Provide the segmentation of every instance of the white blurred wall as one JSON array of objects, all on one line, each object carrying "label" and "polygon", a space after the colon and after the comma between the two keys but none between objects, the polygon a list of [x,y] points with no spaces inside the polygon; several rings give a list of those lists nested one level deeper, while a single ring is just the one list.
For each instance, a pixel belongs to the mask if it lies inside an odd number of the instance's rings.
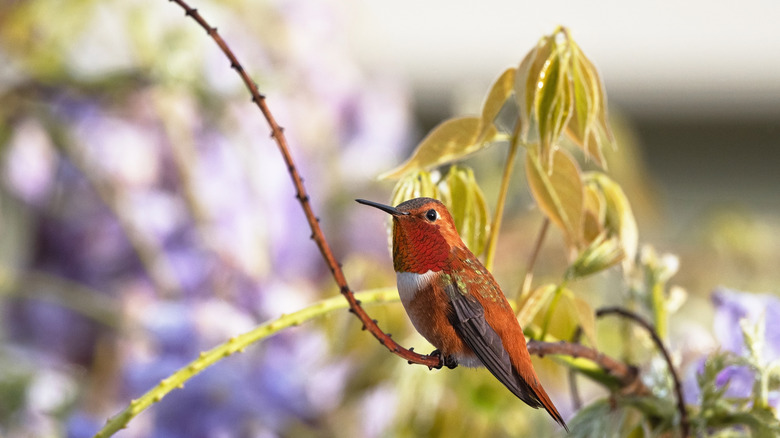
[{"label": "white blurred wall", "polygon": [[601,70],[610,98],[631,113],[643,116],[704,116],[765,117],[770,114],[780,117],[780,0],[713,1],[703,0],[668,0],[639,2],[612,0],[588,1],[542,1],[484,0],[477,2],[455,2],[444,0],[355,1],[349,13],[352,17],[351,42],[364,65],[376,69],[389,69],[412,81],[417,93],[435,100],[466,83],[482,90],[506,67],[519,61],[541,36],[551,33],[558,23],[569,27],[575,39]]}]

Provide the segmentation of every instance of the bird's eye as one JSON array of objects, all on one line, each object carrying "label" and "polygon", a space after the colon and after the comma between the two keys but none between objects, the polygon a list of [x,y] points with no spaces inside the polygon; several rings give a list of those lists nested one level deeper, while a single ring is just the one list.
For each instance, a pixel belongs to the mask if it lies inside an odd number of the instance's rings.
[{"label": "bird's eye", "polygon": [[426,217],[429,221],[433,222],[434,221],[438,218],[438,213],[435,209],[431,209],[426,212]]}]

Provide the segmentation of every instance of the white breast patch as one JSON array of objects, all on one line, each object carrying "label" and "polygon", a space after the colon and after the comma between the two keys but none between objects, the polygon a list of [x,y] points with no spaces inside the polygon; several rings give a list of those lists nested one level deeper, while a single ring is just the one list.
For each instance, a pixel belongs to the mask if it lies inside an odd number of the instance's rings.
[{"label": "white breast patch", "polygon": [[436,273],[430,270],[422,274],[407,272],[397,272],[397,286],[401,300],[404,306],[408,306],[418,291],[428,286]]}]

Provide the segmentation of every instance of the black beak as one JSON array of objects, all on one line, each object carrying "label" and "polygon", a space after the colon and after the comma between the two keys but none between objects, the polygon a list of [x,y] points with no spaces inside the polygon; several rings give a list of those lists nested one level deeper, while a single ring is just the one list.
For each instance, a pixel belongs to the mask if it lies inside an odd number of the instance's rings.
[{"label": "black beak", "polygon": [[386,212],[394,216],[409,215],[409,212],[403,212],[399,210],[394,207],[362,199],[356,199],[357,202],[366,205],[374,207]]}]

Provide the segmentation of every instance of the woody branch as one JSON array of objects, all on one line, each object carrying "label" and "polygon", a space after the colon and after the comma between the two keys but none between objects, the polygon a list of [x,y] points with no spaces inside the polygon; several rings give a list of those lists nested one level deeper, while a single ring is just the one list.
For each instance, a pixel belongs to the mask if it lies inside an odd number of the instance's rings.
[{"label": "woody branch", "polygon": [[358,317],[363,325],[363,329],[367,330],[378,339],[380,343],[396,354],[412,363],[417,363],[431,367],[442,367],[441,359],[437,357],[418,354],[401,346],[379,328],[375,320],[371,319],[356,299],[348,284],[340,265],[336,260],[319,224],[319,220],[313,210],[302,179],[296,167],[288,146],[284,130],[277,122],[266,103],[265,96],[260,93],[256,84],[249,76],[232,51],[218,32],[216,27],[211,26],[196,9],[191,7],[184,0],[169,0],[174,2],[184,9],[185,15],[190,17],[198,23],[216,43],[228,59],[232,68],[237,72],[246,86],[252,97],[252,102],[259,108],[271,129],[271,136],[275,141],[291,176],[296,193],[296,197],[300,203],[312,232],[311,238],[315,241],[337,284],[350,306],[350,311]]}]

